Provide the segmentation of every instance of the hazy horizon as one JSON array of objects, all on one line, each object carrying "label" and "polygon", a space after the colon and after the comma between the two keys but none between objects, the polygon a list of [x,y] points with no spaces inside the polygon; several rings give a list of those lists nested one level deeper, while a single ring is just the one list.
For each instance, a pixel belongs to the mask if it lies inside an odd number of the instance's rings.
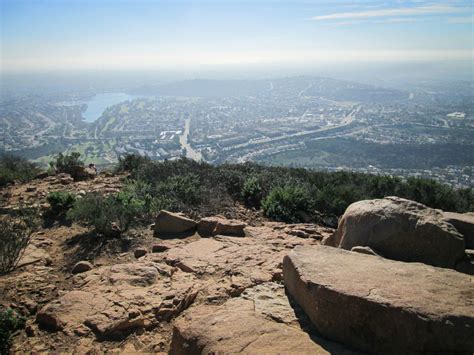
[{"label": "hazy horizon", "polygon": [[176,79],[207,77],[245,78],[252,75],[261,77],[309,74],[336,76],[340,73],[370,73],[372,69],[381,77],[386,68],[395,68],[391,76],[421,74],[434,77],[472,80],[473,20],[471,2],[463,0],[430,2],[426,1],[394,1],[390,2],[360,1],[356,3],[348,1],[204,1],[84,1],[50,0],[41,2],[4,0],[1,4],[2,77],[6,78],[11,75],[64,74],[91,72],[127,74],[145,72],[175,74]]}]

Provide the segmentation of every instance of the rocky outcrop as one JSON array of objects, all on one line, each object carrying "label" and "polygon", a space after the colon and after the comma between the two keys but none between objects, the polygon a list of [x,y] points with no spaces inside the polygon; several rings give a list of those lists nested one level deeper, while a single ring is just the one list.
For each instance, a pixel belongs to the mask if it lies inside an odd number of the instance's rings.
[{"label": "rocky outcrop", "polygon": [[[100,339],[109,338],[113,339],[122,338],[129,333],[138,329],[147,329],[155,326],[162,320],[168,320],[178,315],[192,303],[197,294],[194,288],[194,278],[190,275],[178,271],[175,275],[169,266],[150,262],[146,263],[136,262],[128,264],[119,264],[96,269],[88,273],[76,282],[82,282],[83,286],[67,293],[43,307],[36,316],[36,320],[41,327],[55,331],[60,330],[67,334],[86,335],[92,332]],[[171,282],[172,273],[174,282]]]},{"label": "rocky outcrop", "polygon": [[156,219],[154,230],[154,235],[161,238],[174,237],[178,235],[185,234],[193,234],[197,226],[196,222],[186,217],[182,214],[178,213],[173,213],[165,210],[161,210]]},{"label": "rocky outcrop", "polygon": [[466,248],[470,249],[474,249],[474,213],[463,213],[465,214],[450,212],[442,212],[445,221],[451,224],[464,236],[465,244]]},{"label": "rocky outcrop", "polygon": [[207,217],[200,220],[197,226],[198,233],[203,236],[225,235],[234,236],[245,236],[244,228],[246,227],[246,223],[238,220],[234,220],[216,216],[217,217]]},{"label": "rocky outcrop", "polygon": [[390,197],[382,199],[360,201],[349,205],[339,222],[338,228],[332,237],[325,240],[324,244],[338,247],[349,250],[357,246],[366,246],[388,258],[403,261],[417,261],[436,266],[454,268],[458,261],[462,259],[465,253],[465,246],[463,236],[449,223],[444,220],[444,216],[440,211],[429,208],[419,203],[396,197]]},{"label": "rocky outcrop", "polygon": [[207,354],[211,353],[226,354],[242,353],[255,354],[289,353],[300,354],[328,354],[332,351],[342,350],[342,346],[311,336],[300,328],[294,310],[290,305],[282,287],[273,283],[266,283],[247,290],[245,294],[240,297],[229,300],[220,306],[204,305],[190,309],[175,322],[170,354]]},{"label": "rocky outcrop", "polygon": [[470,276],[447,269],[438,268],[420,263],[406,263],[324,246],[297,247],[284,258],[283,267],[285,285],[290,293],[304,310],[320,333],[325,337],[368,352],[393,352],[397,353],[420,352],[474,352],[474,279]]}]

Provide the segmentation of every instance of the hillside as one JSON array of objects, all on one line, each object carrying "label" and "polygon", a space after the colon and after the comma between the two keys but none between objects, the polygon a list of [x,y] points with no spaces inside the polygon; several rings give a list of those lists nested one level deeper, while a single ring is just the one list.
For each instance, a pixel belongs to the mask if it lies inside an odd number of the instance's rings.
[{"label": "hillside", "polygon": [[[473,270],[472,252],[474,222],[471,214],[446,214],[417,203],[397,198],[352,202],[405,193],[432,207],[465,212],[472,209],[472,190],[456,190],[425,180],[402,181],[390,178],[348,173],[318,173],[299,169],[271,168],[251,164],[214,166],[186,160],[158,163],[136,156],[126,156],[114,172],[80,175],[84,168],[72,164],[71,175],[63,172],[1,187],[1,218],[38,219],[29,244],[16,269],[0,277],[0,310],[10,308],[26,322],[13,332],[11,352],[18,352],[132,353],[136,352],[186,354],[217,352],[277,353],[350,353],[358,351],[384,351],[383,343],[400,351],[443,350],[472,351],[472,328],[462,328],[466,324],[474,324],[474,310],[469,302]],[[404,345],[397,329],[413,323],[418,335]],[[456,336],[440,324],[432,335],[417,319],[424,319],[429,330],[440,318],[452,321]],[[359,232],[358,227],[368,227],[373,234],[366,240],[351,241]],[[315,291],[329,287],[335,293],[327,299],[324,293],[315,298],[317,304],[308,304]],[[380,332],[385,317],[392,317],[397,325],[385,335]],[[431,298],[423,303],[423,295],[434,286],[444,302]],[[414,231],[406,241],[397,242],[398,226],[405,231]],[[350,318],[342,309],[353,313],[357,328],[340,320]],[[378,254],[388,258],[351,252],[355,244],[365,254]],[[364,329],[373,333],[373,341],[360,341],[368,336]],[[408,290],[416,286],[420,291],[414,295]],[[405,315],[414,313],[420,317],[413,319]],[[370,228],[371,223],[377,223],[381,228]],[[328,309],[315,315],[314,309]],[[356,214],[363,210],[366,220]],[[335,280],[354,280],[341,284]],[[314,288],[306,283],[326,286]],[[371,313],[374,317],[355,316]],[[389,230],[389,236],[378,236]]]}]

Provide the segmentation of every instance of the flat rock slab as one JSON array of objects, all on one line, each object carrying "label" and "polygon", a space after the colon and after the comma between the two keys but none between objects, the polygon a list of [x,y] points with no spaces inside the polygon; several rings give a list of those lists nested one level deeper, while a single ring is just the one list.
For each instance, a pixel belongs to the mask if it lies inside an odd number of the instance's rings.
[{"label": "flat rock slab", "polygon": [[[203,305],[191,308],[175,322],[170,354],[233,354],[237,353],[258,354],[328,354],[334,352],[343,353],[345,349],[341,346],[319,338],[312,337],[296,325],[291,325],[295,320],[293,311],[283,291],[276,283],[265,283],[249,290],[245,296],[231,299],[219,306]],[[276,304],[270,300],[274,297],[278,300]],[[273,318],[276,313],[278,317]]]},{"label": "flat rock slab", "polygon": [[327,246],[296,247],[284,258],[283,269],[285,284],[289,292],[304,310],[318,331],[324,336],[361,350],[372,352],[420,352],[433,351],[456,352],[474,352],[474,277],[450,270],[439,268],[419,263],[406,263],[385,259],[381,257],[361,254]]}]

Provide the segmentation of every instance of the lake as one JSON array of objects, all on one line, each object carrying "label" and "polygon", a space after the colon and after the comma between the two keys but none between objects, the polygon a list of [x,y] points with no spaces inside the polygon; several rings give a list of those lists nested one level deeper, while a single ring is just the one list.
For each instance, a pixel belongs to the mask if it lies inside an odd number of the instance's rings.
[{"label": "lake", "polygon": [[130,95],[123,93],[104,93],[102,94],[97,94],[90,100],[87,103],[86,101],[87,107],[86,111],[82,115],[85,119],[86,122],[93,122],[99,118],[105,110],[109,107],[125,101],[131,100],[137,98],[137,96]]}]

